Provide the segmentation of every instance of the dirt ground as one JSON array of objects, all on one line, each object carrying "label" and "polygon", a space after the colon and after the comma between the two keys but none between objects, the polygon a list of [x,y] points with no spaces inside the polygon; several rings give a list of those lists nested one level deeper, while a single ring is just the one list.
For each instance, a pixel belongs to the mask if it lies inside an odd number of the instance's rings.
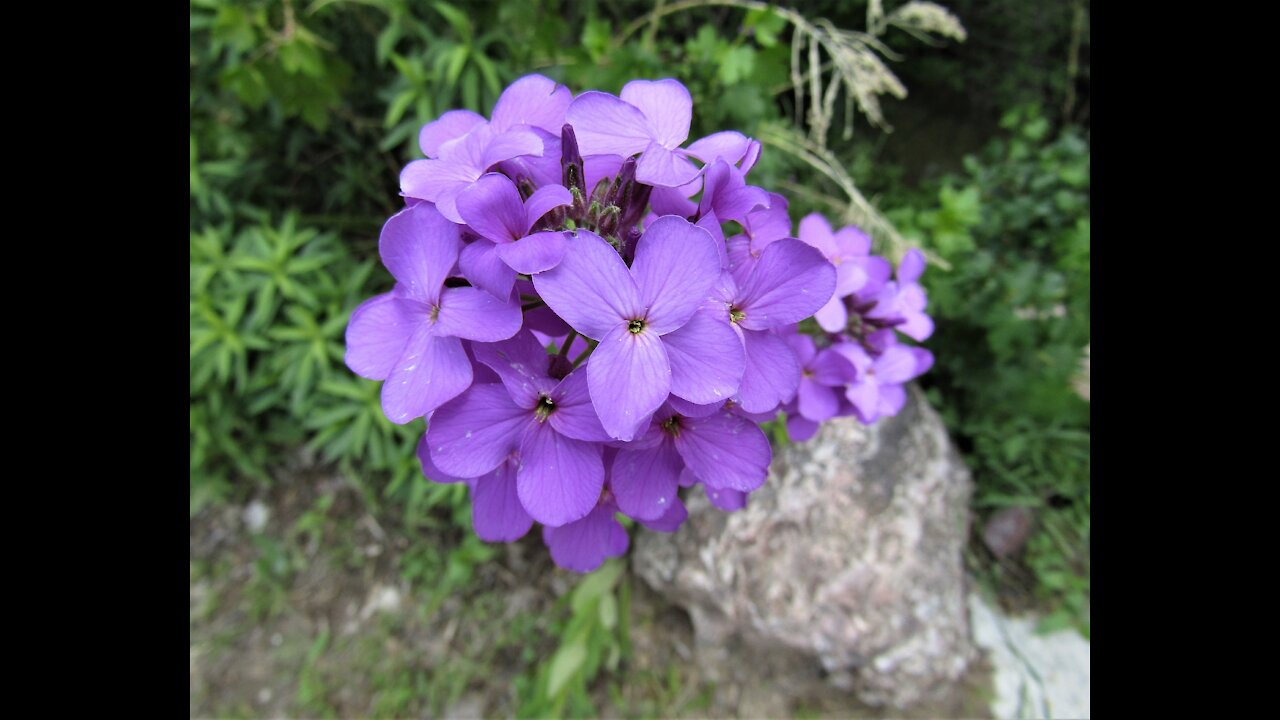
[{"label": "dirt ground", "polygon": [[[392,511],[371,512],[358,490],[337,475],[321,470],[295,470],[248,502],[205,509],[192,518],[190,528],[190,711],[193,718],[277,717],[515,717],[532,674],[559,646],[551,628],[559,600],[581,577],[555,568],[535,532],[515,544],[487,546],[445,521],[434,527],[403,528]],[[614,674],[601,673],[591,687],[594,704],[606,717],[989,717],[987,669],[978,666],[953,704],[886,714],[824,684],[817,668],[808,687],[788,688],[787,699],[764,678],[750,687],[718,686],[706,679],[697,662],[692,628],[686,612],[665,602],[627,572],[624,581],[631,584],[630,634],[633,648]]]}]

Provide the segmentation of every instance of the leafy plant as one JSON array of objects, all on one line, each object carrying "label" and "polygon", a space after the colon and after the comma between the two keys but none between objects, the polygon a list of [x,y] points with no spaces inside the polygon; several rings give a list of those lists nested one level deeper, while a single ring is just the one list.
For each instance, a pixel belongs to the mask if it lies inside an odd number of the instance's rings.
[{"label": "leafy plant", "polygon": [[556,606],[561,612],[567,601],[569,618],[554,630],[560,635],[559,647],[547,661],[535,664],[533,678],[523,677],[518,680],[517,691],[523,699],[519,711],[519,717],[587,717],[599,714],[588,694],[590,683],[603,668],[613,672],[630,650],[627,619],[630,611],[630,586],[623,574],[623,562],[616,559],[607,561],[601,569],[585,577]]},{"label": "leafy plant", "polygon": [[[993,141],[981,156],[966,159],[966,176],[947,179],[937,193],[936,206],[923,210],[904,209],[894,214],[898,223],[954,263],[954,270],[926,275],[931,310],[938,314],[937,331],[929,342],[939,363],[924,380],[975,473],[975,506],[981,520],[1000,507],[1031,507],[1038,520],[1021,559],[1030,573],[1033,594],[1053,611],[1051,625],[1073,622],[1087,634],[1089,581],[1089,406],[1074,387],[1090,330],[1089,157],[1087,138],[1071,128],[1051,138],[1048,123],[1037,107],[1029,106],[1008,112],[1001,123],[1011,136]],[[987,555],[988,575],[1007,590],[1018,574],[999,575],[996,560]]]}]

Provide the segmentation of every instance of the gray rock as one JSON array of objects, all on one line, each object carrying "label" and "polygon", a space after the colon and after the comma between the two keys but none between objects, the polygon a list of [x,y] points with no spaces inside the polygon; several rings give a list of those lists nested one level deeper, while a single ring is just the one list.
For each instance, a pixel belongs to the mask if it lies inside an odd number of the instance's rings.
[{"label": "gray rock", "polygon": [[712,679],[748,687],[767,677],[768,687],[796,693],[816,680],[854,691],[866,704],[904,708],[923,702],[945,702],[975,656],[967,610],[962,554],[968,534],[971,483],[967,469],[950,445],[943,423],[914,386],[905,410],[868,428],[850,417],[828,421],[814,438],[776,453],[768,480],[741,511],[726,514],[712,507],[699,488],[686,500],[691,518],[676,534],[638,532],[634,567],[652,588],[690,610],[700,662]]},{"label": "gray rock", "polygon": [[989,654],[993,667],[995,696],[992,706],[993,715],[1000,720],[1019,720],[1037,718],[1090,718],[1090,643],[1074,630],[1063,630],[1045,635],[1036,634],[1036,617],[1010,618],[974,593],[970,598],[975,642]]}]

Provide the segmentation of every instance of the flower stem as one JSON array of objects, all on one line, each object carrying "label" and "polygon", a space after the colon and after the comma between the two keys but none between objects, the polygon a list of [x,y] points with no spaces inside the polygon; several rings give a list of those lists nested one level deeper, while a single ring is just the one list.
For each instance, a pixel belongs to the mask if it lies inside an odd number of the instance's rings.
[{"label": "flower stem", "polygon": [[567,357],[569,350],[577,336],[577,332],[571,329],[558,352],[559,357],[563,358]]},{"label": "flower stem", "polygon": [[596,347],[599,344],[593,341],[588,341],[588,348],[574,360],[573,366],[575,369],[583,363]]}]

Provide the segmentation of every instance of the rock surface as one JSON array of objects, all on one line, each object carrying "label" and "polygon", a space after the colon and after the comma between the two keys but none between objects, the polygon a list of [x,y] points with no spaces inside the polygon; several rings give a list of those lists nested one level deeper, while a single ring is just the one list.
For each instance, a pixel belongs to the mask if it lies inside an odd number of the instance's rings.
[{"label": "rock surface", "polygon": [[1064,630],[1044,635],[1035,633],[1036,618],[1009,618],[975,594],[970,598],[975,641],[991,656],[995,694],[991,709],[998,720],[1019,720],[1027,718],[1090,718],[1090,644],[1075,630]]},{"label": "rock surface", "polygon": [[689,610],[695,630],[699,660],[713,679],[750,685],[752,677],[769,678],[768,688],[800,689],[818,680],[854,690],[865,703],[903,708],[922,703],[944,702],[975,657],[968,616],[962,554],[968,535],[971,480],[937,415],[913,386],[910,401],[899,415],[866,428],[851,417],[832,420],[811,440],[776,453],[768,480],[741,511],[726,514],[712,507],[699,488],[686,500],[691,518],[676,534],[638,533],[634,567],[651,587]]}]

